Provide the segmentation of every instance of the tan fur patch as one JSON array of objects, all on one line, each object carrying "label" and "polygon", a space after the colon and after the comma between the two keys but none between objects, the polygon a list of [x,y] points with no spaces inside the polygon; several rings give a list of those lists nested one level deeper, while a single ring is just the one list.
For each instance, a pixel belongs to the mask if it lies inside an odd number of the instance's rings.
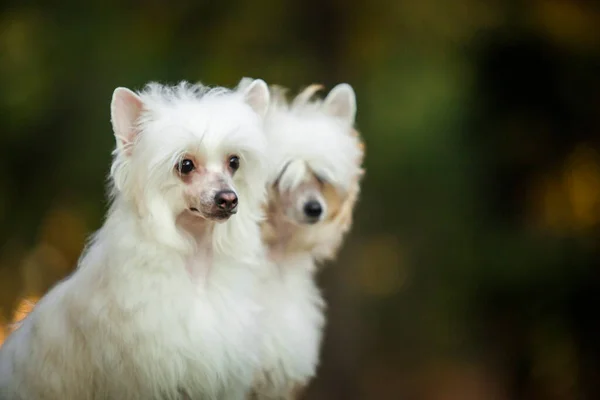
[{"label": "tan fur patch", "polygon": [[269,247],[274,245],[277,241],[278,237],[278,233],[274,224],[276,220],[276,216],[278,212],[278,200],[277,195],[272,189],[268,191],[267,203],[263,204],[263,210],[265,217],[260,226],[261,230],[261,234],[263,242]]},{"label": "tan fur patch", "polygon": [[332,185],[328,183],[324,183],[322,187],[321,192],[325,201],[327,205],[327,220],[331,221],[337,218],[339,212],[342,207],[344,199],[336,188]]}]

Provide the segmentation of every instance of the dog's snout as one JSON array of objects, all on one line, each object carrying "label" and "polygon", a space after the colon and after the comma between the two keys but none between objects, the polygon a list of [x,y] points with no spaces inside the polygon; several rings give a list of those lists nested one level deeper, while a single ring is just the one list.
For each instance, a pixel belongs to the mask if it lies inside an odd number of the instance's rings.
[{"label": "dog's snout", "polygon": [[320,217],[323,211],[322,207],[319,201],[315,200],[311,200],[307,202],[306,202],[304,206],[304,212],[308,217],[316,219],[316,218]]},{"label": "dog's snout", "polygon": [[238,198],[234,191],[228,190],[223,190],[218,192],[215,196],[215,202],[218,208],[225,211],[231,212],[235,210],[238,204]]}]

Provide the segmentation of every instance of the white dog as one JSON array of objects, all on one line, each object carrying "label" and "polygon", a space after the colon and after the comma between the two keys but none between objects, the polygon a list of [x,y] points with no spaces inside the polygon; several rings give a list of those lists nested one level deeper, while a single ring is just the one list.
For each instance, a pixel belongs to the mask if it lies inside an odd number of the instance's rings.
[{"label": "white dog", "polygon": [[184,84],[169,88],[154,83],[138,94],[123,88],[115,89],[111,105],[112,122],[117,142],[111,173],[114,188],[112,204],[103,227],[94,235],[73,275],[53,288],[39,303],[0,349],[0,398],[25,400],[146,399],[241,399],[246,396],[255,374],[258,358],[258,323],[257,282],[264,259],[259,228],[267,174],[264,164],[265,141],[262,118],[269,104],[269,90],[263,81],[257,80],[237,91]]},{"label": "white dog", "polygon": [[356,108],[355,94],[351,86],[342,84],[335,87],[323,101],[310,100],[320,87],[316,85],[310,86],[288,106],[282,89],[273,88],[271,106],[266,121],[266,129],[269,151],[270,172],[267,220],[263,225],[263,239],[267,247],[271,263],[271,275],[263,292],[263,299],[266,309],[265,325],[263,335],[263,360],[262,369],[256,380],[253,395],[260,399],[294,399],[315,374],[319,359],[319,352],[324,322],[324,302],[314,280],[316,263],[334,258],[345,234],[350,228],[353,210],[359,191],[359,183],[362,173],[363,145],[354,127]]}]

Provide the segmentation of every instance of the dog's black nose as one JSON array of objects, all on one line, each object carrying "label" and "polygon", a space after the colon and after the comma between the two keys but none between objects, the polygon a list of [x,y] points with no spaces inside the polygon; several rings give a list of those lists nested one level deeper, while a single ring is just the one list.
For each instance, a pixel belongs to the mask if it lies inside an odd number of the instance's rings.
[{"label": "dog's black nose", "polygon": [[224,190],[218,192],[215,196],[215,202],[218,208],[222,210],[231,212],[237,207],[238,203],[238,198],[234,191],[228,190]]},{"label": "dog's black nose", "polygon": [[304,206],[304,212],[308,217],[315,218],[319,218],[322,213],[322,207],[319,201],[313,200],[309,200],[311,201],[306,202]]}]

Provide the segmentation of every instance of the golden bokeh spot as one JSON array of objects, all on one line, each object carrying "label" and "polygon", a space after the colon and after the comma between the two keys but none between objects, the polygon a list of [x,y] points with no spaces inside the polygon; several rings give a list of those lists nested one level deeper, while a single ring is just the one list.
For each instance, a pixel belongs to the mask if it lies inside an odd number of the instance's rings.
[{"label": "golden bokeh spot", "polygon": [[564,233],[569,229],[570,223],[569,224],[570,216],[569,205],[562,186],[562,182],[556,177],[548,174],[538,178],[536,182],[532,186],[529,206],[533,215],[534,222],[539,228],[556,233]]},{"label": "golden bokeh spot", "polygon": [[0,315],[0,346],[6,339],[6,338],[18,325],[33,309],[35,305],[39,300],[39,296],[30,296],[22,299],[14,310],[12,320],[9,324]]},{"label": "golden bokeh spot", "polygon": [[17,324],[23,320],[33,309],[39,300],[39,296],[30,296],[22,299],[19,303],[14,311],[13,315],[12,324]]},{"label": "golden bokeh spot", "polygon": [[21,265],[21,271],[24,282],[24,292],[28,294],[31,293],[43,293],[53,284],[58,280],[62,279],[68,272],[71,265],[65,258],[62,253],[52,246],[46,243],[42,242],[35,247],[24,259]]},{"label": "golden bokeh spot", "polygon": [[3,28],[0,37],[0,48],[5,56],[13,64],[20,66],[26,65],[31,59],[37,34],[36,29],[40,26],[42,22],[35,11],[31,12],[20,11],[20,12],[7,13],[0,22]]},{"label": "golden bokeh spot", "polygon": [[[88,232],[84,215],[74,207],[69,208],[56,208],[51,211],[42,222],[40,230],[40,242],[45,243],[53,247],[60,252],[67,261],[70,267],[74,266],[83,248]],[[59,271],[65,273],[68,271]]]},{"label": "golden bokeh spot", "polygon": [[395,236],[387,235],[381,235],[373,238],[369,239],[361,246],[358,261],[358,272],[356,278],[356,284],[363,293],[375,296],[390,296],[400,291],[407,279],[407,271],[402,261],[399,241]]},{"label": "golden bokeh spot", "polygon": [[0,347],[6,338],[6,334],[5,330],[6,326],[6,322],[0,313]]},{"label": "golden bokeh spot", "polygon": [[600,30],[597,29],[596,14],[590,7],[581,2],[577,2],[570,0],[538,0],[531,3],[531,16],[533,24],[554,41],[571,47],[590,46],[596,45],[599,41],[600,37]]},{"label": "golden bokeh spot", "polygon": [[572,222],[575,229],[585,229],[600,223],[600,158],[597,152],[592,148],[588,146],[579,146],[571,155],[568,159],[564,174],[565,189],[568,197],[572,214]]},{"label": "golden bokeh spot", "polygon": [[600,155],[591,147],[583,145],[575,149],[567,159],[562,172],[540,176],[532,186],[530,200],[530,209],[537,226],[548,231],[561,234],[567,234],[588,229],[600,224]]}]

